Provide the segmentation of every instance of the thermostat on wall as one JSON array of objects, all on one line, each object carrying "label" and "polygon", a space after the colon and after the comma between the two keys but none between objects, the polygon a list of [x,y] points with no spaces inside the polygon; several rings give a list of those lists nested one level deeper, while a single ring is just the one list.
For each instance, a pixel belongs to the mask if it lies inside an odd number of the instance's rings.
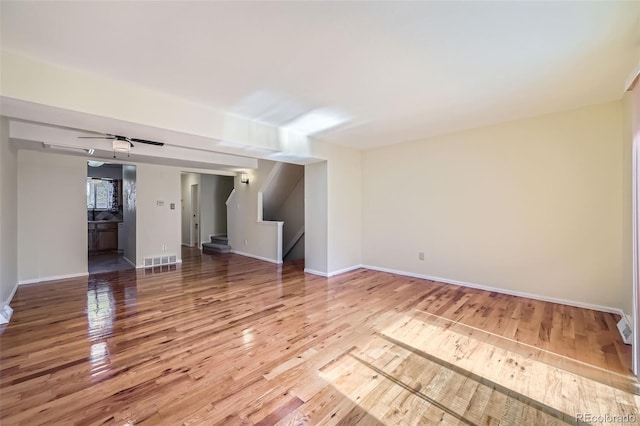
[{"label": "thermostat on wall", "polygon": [[164,206],[164,201],[160,200],[157,200],[156,202],[157,206]]}]

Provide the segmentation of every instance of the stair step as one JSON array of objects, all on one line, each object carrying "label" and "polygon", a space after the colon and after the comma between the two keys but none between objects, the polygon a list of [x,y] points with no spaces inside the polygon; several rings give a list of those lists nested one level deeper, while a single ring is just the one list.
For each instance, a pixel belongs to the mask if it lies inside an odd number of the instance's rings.
[{"label": "stair step", "polygon": [[211,243],[223,245],[227,245],[228,243],[228,239],[226,235],[222,236],[212,236],[211,239]]},{"label": "stair step", "polygon": [[203,252],[208,253],[228,253],[232,250],[230,246],[226,244],[208,243],[203,243],[202,246]]}]

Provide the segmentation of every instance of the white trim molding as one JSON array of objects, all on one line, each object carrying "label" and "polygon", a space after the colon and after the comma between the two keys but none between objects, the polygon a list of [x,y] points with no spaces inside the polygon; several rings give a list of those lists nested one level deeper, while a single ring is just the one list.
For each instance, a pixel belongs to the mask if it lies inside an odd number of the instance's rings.
[{"label": "white trim molding", "polygon": [[131,265],[136,268],[137,268],[137,265],[130,260],[125,256],[123,254],[123,259]]},{"label": "white trim molding", "polygon": [[590,309],[624,316],[625,314],[621,309],[600,305],[558,298],[511,290],[472,283],[462,281],[427,275],[368,265],[363,265],[363,268],[377,271],[384,272],[443,283],[450,284],[504,294],[555,303],[582,308]]},{"label": "white trim molding", "polygon": [[332,277],[349,272],[355,270],[363,268],[363,265],[354,265],[349,267],[334,271],[328,272],[322,272],[307,268],[306,267],[303,272],[327,278]]},{"label": "white trim molding", "polygon": [[[404,271],[388,268],[361,264],[330,272],[323,272],[307,268],[303,272],[310,274],[326,278],[332,277],[359,269],[364,269],[395,274],[415,278],[455,285],[503,294],[526,298],[593,310],[629,317],[628,315],[618,308],[559,298],[505,289],[451,279]],[[261,259],[264,260],[274,262],[267,259]],[[248,257],[256,257],[250,255]]]},{"label": "white trim molding", "polygon": [[349,267],[334,271],[329,272],[326,276],[331,277],[349,272],[359,269],[363,268],[363,265],[359,264],[358,265],[354,265]]},{"label": "white trim molding", "polygon": [[73,278],[88,276],[90,274],[87,272],[83,272],[81,273],[69,274],[63,275],[43,277],[38,278],[34,279],[25,280],[21,280],[17,283],[20,285],[40,283],[50,281],[54,281]]},{"label": "white trim molding", "polygon": [[[636,376],[640,376],[640,308],[639,304],[640,268],[639,262],[640,250],[640,213],[639,209],[640,173],[639,166],[640,168],[640,138],[637,133],[640,129],[637,129],[638,125],[637,119],[632,119],[632,226],[632,253],[633,258],[632,265],[633,276],[632,285],[632,299],[633,319],[631,323],[633,331],[632,352],[632,370]],[[632,97],[632,118],[640,109],[639,94],[640,88],[636,87],[631,91]],[[640,72],[640,62],[628,79],[626,90],[630,90],[635,80]]]},{"label": "white trim molding", "polygon": [[310,274],[319,276],[327,278],[329,275],[327,273],[318,271],[312,269],[306,268],[304,268],[304,273],[308,273]]},{"label": "white trim molding", "polygon": [[11,302],[18,288],[19,284],[20,283],[16,283],[13,288],[10,294],[5,302],[5,305],[9,305]]},{"label": "white trim molding", "polygon": [[256,255],[242,252],[233,250],[229,252],[243,256],[252,258],[276,264],[282,264],[282,260],[279,261],[272,259]]}]

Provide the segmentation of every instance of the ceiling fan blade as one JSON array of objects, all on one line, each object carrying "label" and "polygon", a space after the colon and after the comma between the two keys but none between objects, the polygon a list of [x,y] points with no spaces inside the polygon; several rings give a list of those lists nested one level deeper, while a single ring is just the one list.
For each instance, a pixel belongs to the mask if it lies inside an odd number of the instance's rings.
[{"label": "ceiling fan blade", "polygon": [[110,136],[80,136],[77,138],[95,139],[103,139],[112,140],[117,138]]},{"label": "ceiling fan blade", "polygon": [[164,143],[155,141],[134,138],[130,138],[126,136],[111,134],[106,134],[103,136],[80,136],[77,138],[94,139],[98,139],[115,140],[124,141],[129,143],[132,148],[133,146],[133,142],[147,144],[157,146],[164,146]]},{"label": "ceiling fan blade", "polygon": [[158,146],[164,146],[164,143],[155,141],[141,139],[133,138],[128,139],[133,142],[143,143],[146,144]]}]

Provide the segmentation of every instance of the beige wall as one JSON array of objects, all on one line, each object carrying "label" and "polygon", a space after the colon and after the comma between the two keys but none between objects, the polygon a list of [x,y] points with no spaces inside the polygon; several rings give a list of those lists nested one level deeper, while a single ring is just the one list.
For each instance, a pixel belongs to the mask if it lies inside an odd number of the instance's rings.
[{"label": "beige wall", "polygon": [[[306,213],[307,268],[330,274],[362,263],[519,291],[611,306],[623,306],[628,282],[625,262],[629,263],[625,210],[629,192],[625,185],[625,152],[621,102],[609,104],[440,137],[416,143],[404,144],[363,153],[315,140],[304,146],[310,156],[327,161],[306,166],[307,207],[320,209]],[[201,105],[8,54],[3,56],[2,94],[9,97],[108,117],[287,152],[272,128],[252,129],[256,123],[238,123]],[[417,260],[417,251],[425,251],[426,260]],[[309,188],[316,190],[311,197]]]},{"label": "beige wall", "polygon": [[[326,200],[313,201],[316,209],[326,209],[311,212],[311,217],[305,216],[306,232],[305,237],[306,243],[319,247],[326,243],[326,271],[329,275],[358,266],[362,263],[362,219],[369,212],[363,211],[362,198],[363,181],[362,168],[362,151],[324,142],[314,141],[311,145],[311,156],[327,159],[324,169],[315,165],[305,167],[305,194],[307,202],[314,197],[318,190],[319,198],[326,194]],[[326,242],[321,239],[316,241],[317,232],[311,235],[307,232],[313,228],[326,229]],[[317,181],[309,183],[310,176]],[[304,258],[310,260],[308,251]],[[307,203],[307,211],[312,208]],[[313,221],[319,221],[316,225]],[[321,217],[325,212],[325,217]]]},{"label": "beige wall", "polygon": [[[622,212],[628,205],[629,190],[623,188],[623,157],[627,162],[622,132],[622,102],[612,102],[571,111],[367,151],[363,156],[363,263],[375,266],[581,303],[621,308],[628,297],[629,275],[622,270],[629,254],[622,233],[629,231]],[[418,252],[425,252],[425,261],[418,260]]]},{"label": "beige wall", "polygon": [[17,208],[17,152],[9,140],[9,124],[6,118],[0,116],[0,310],[7,303],[18,283],[17,262],[18,227]]},{"label": "beige wall", "polygon": [[328,209],[327,166],[327,162],[305,165],[304,185],[305,211],[305,271],[317,273],[325,275],[328,273],[328,256],[329,252],[328,243],[328,232],[327,213]]},{"label": "beige wall", "polygon": [[86,162],[84,158],[32,151],[20,150],[18,156],[18,279],[22,282],[28,282],[87,273],[87,255]]},{"label": "beige wall", "polygon": [[[327,160],[325,182],[304,184],[322,188],[327,197],[318,203],[331,210],[315,213],[313,218],[328,233],[318,239],[307,234],[306,243],[314,248],[311,253],[322,253],[315,264],[324,265],[321,272],[334,272],[359,265],[361,261],[361,224],[362,220],[361,187],[361,153],[356,150],[305,138],[292,143],[292,137],[282,137],[281,129],[219,112],[202,105],[142,88],[121,83],[83,72],[49,64],[7,52],[2,52],[0,93],[6,97],[53,107],[90,114],[79,119],[71,114],[60,114],[55,117],[46,117],[56,124],[71,127],[86,126],[85,121],[92,117],[103,117],[165,129],[277,151],[286,154],[309,156],[321,160]],[[194,139],[184,140],[178,138],[172,143],[196,148],[200,147]],[[101,120],[92,121],[93,125],[105,125]],[[308,228],[315,226],[313,222],[306,221]],[[305,259],[310,259],[308,251]]]},{"label": "beige wall", "polygon": [[249,184],[241,184],[239,176],[236,176],[234,184],[235,191],[230,199],[227,209],[229,243],[233,251],[273,262],[282,261],[278,254],[278,222],[266,222],[258,221],[258,194],[276,163],[271,161],[259,160],[257,169],[248,172]]},{"label": "beige wall", "polygon": [[[181,190],[180,176],[181,172],[178,168],[145,164],[137,164],[136,172],[137,190],[137,198],[136,207],[138,220],[137,225],[137,238],[136,242],[137,252],[136,262],[138,266],[144,265],[144,258],[165,255],[176,255],[179,261],[181,257],[181,229],[180,194]],[[170,208],[171,203],[175,204],[175,209]],[[158,205],[158,201],[163,201],[164,205]]]},{"label": "beige wall", "polygon": [[[38,281],[58,277],[87,273],[86,158],[21,150],[18,153],[18,236],[18,279],[22,282]],[[125,255],[138,266],[142,266],[145,257],[174,254],[180,259],[180,169],[171,167],[138,164],[123,166],[126,199],[128,180],[135,179],[135,208],[127,209],[129,201],[125,201],[125,229],[126,234]],[[164,206],[157,206],[157,200],[164,201]],[[176,204],[175,211],[170,209],[171,202]]]},{"label": "beige wall", "polygon": [[362,156],[361,151],[341,149],[336,149],[328,162],[328,242],[329,250],[328,263],[329,273],[334,273],[361,264],[362,254],[362,221],[363,217],[362,200]]}]

